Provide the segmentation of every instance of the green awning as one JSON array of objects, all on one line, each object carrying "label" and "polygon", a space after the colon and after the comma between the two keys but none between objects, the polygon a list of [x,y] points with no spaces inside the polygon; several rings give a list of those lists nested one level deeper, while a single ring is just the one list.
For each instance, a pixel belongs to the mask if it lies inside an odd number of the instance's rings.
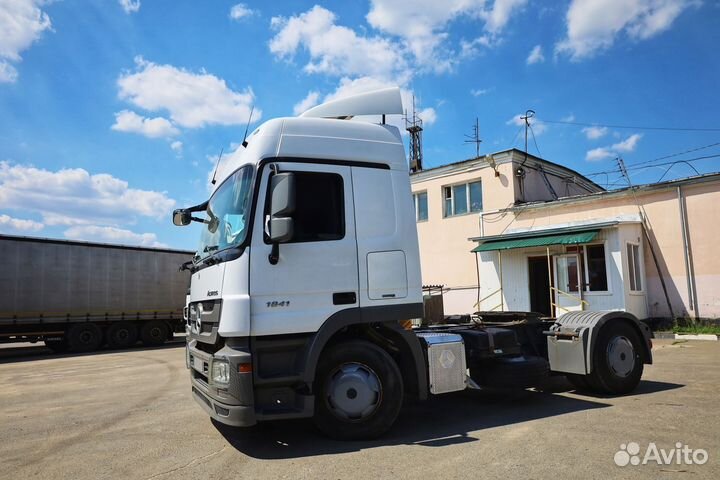
[{"label": "green awning", "polygon": [[471,252],[477,252],[525,248],[552,245],[559,245],[582,244],[590,242],[594,240],[599,232],[599,230],[591,230],[593,231],[576,232],[563,234],[543,235],[510,239],[503,239],[488,241],[474,248]]}]

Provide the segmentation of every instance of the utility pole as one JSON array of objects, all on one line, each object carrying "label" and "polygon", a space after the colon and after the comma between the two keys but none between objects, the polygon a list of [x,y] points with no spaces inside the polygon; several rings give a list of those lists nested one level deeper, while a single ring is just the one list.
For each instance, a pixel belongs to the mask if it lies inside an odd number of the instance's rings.
[{"label": "utility pole", "polygon": [[523,166],[527,160],[528,150],[528,130],[530,126],[529,119],[535,117],[535,110],[527,109],[524,116],[520,116],[520,119],[524,121],[524,127],[525,133],[524,131],[525,147],[525,161],[523,162]]},{"label": "utility pole", "polygon": [[466,143],[474,143],[476,146],[476,158],[479,158],[479,153],[480,145],[482,141],[479,134],[479,121],[476,116],[476,121],[473,127],[473,133],[470,135],[463,135],[468,139],[463,142]]}]

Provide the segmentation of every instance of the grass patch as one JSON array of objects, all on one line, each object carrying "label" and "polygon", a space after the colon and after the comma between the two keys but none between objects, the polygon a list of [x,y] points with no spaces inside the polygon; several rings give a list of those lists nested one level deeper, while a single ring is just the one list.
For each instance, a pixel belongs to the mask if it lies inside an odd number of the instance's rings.
[{"label": "grass patch", "polygon": [[720,335],[720,326],[714,325],[688,325],[684,326],[676,325],[672,329],[673,333],[682,334],[711,334]]}]

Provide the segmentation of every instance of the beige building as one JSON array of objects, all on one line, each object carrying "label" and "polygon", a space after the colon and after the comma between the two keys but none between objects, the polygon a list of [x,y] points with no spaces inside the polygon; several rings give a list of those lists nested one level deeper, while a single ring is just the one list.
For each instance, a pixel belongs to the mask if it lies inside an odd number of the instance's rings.
[{"label": "beige building", "polygon": [[[424,283],[445,285],[445,314],[485,311],[536,311],[557,317],[570,310],[626,310],[642,318],[656,318],[677,317],[720,318],[720,258],[709,248],[720,228],[716,205],[720,203],[720,173],[608,192],[574,171],[513,149],[488,156],[419,172],[412,175]],[[644,218],[648,235],[642,231]]]}]

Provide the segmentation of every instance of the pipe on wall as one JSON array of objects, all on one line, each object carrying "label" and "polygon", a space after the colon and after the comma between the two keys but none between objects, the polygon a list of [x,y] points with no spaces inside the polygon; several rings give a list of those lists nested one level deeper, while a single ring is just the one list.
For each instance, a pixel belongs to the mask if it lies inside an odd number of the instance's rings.
[{"label": "pipe on wall", "polygon": [[680,184],[677,188],[677,195],[679,206],[680,217],[683,245],[684,259],[686,274],[688,298],[688,306],[690,311],[694,312],[694,318],[699,318],[699,314],[697,300],[695,284],[694,269],[692,262],[689,240],[689,231],[685,201]]}]

